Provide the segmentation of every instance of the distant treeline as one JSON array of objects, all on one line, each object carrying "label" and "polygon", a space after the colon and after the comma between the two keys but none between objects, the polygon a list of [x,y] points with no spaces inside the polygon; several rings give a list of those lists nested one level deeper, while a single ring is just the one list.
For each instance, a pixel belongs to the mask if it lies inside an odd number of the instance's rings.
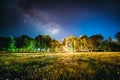
[{"label": "distant treeline", "polygon": [[57,41],[59,40],[53,39],[48,35],[40,35],[36,36],[38,37],[32,38],[26,35],[22,35],[16,38],[11,37],[13,36],[5,37],[0,37],[0,51],[3,52],[73,52],[90,51],[107,51],[105,52],[110,51],[120,51],[120,32],[117,32],[114,39],[113,39],[109,36],[105,41],[104,37],[100,34],[97,34],[90,36],[89,37],[85,35],[81,35],[80,37],[72,36],[70,36],[66,38],[64,38],[62,42]]}]

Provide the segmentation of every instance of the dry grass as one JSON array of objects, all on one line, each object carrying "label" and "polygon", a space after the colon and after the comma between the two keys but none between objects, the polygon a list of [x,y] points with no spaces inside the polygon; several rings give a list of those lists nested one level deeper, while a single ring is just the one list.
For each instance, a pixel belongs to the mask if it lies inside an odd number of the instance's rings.
[{"label": "dry grass", "polygon": [[17,79],[15,80],[120,80],[120,52],[82,52],[80,53],[1,53],[0,56],[0,79],[3,80],[8,79],[13,80]]}]

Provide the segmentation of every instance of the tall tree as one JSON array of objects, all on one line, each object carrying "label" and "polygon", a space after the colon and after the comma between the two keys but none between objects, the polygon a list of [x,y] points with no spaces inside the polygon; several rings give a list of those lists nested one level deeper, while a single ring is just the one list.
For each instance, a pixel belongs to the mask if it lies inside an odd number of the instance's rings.
[{"label": "tall tree", "polygon": [[45,48],[44,47],[44,37],[42,35],[38,35],[35,39],[36,43],[36,47],[38,51],[39,48],[41,53],[41,49]]},{"label": "tall tree", "polygon": [[74,36],[69,36],[68,39],[68,46],[72,46],[71,47],[73,50],[74,53],[77,48],[78,50],[78,38]]},{"label": "tall tree", "polygon": [[81,51],[88,50],[88,40],[86,35],[82,35],[81,37],[80,35],[79,42],[79,46]]},{"label": "tall tree", "polygon": [[112,39],[110,36],[107,38],[107,51],[111,51],[111,47]]},{"label": "tall tree", "polygon": [[52,50],[53,49],[56,53],[58,50],[59,48],[60,50],[60,42],[58,40],[54,39],[53,39],[51,43]]},{"label": "tall tree", "polygon": [[9,37],[0,37],[0,50],[2,51],[6,51],[9,43]]},{"label": "tall tree", "polygon": [[30,39],[27,44],[26,48],[28,49],[26,50],[33,51],[35,50],[35,44],[36,44],[34,39]]},{"label": "tall tree", "polygon": [[7,48],[9,52],[15,52],[15,42],[13,37],[11,35],[9,38],[8,47]]},{"label": "tall tree", "polygon": [[44,47],[44,48],[46,51],[46,53],[48,49],[52,47],[51,46],[52,38],[48,35],[43,35]]},{"label": "tall tree", "polygon": [[103,40],[104,39],[102,35],[101,34],[98,34],[90,36],[88,41],[89,43],[89,47],[93,50],[98,50],[99,48],[99,46]]},{"label": "tall tree", "polygon": [[28,37],[30,36],[24,35],[22,35],[17,38],[16,39],[16,47],[22,49],[22,51],[26,51],[28,48],[27,49],[29,42],[32,38]]},{"label": "tall tree", "polygon": [[120,41],[120,32],[117,32],[115,36],[115,37],[119,43]]},{"label": "tall tree", "polygon": [[105,41],[102,41],[99,47],[99,50],[104,51],[108,51],[109,47],[108,49],[108,44],[107,40],[103,40]]}]

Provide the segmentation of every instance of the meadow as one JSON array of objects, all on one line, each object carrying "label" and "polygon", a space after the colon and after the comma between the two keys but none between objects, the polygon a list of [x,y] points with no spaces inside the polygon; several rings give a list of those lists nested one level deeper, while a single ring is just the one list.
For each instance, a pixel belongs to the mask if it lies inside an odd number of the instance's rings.
[{"label": "meadow", "polygon": [[0,80],[120,80],[120,52],[80,52],[78,53],[0,53]]}]

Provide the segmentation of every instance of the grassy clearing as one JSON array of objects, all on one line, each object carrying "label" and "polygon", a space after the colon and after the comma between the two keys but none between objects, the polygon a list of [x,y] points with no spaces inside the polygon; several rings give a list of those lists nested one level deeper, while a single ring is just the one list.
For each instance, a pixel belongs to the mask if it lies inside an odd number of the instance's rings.
[{"label": "grassy clearing", "polygon": [[0,80],[4,80],[8,79],[13,80],[120,80],[120,52],[82,52],[80,53],[1,53],[0,56]]}]

